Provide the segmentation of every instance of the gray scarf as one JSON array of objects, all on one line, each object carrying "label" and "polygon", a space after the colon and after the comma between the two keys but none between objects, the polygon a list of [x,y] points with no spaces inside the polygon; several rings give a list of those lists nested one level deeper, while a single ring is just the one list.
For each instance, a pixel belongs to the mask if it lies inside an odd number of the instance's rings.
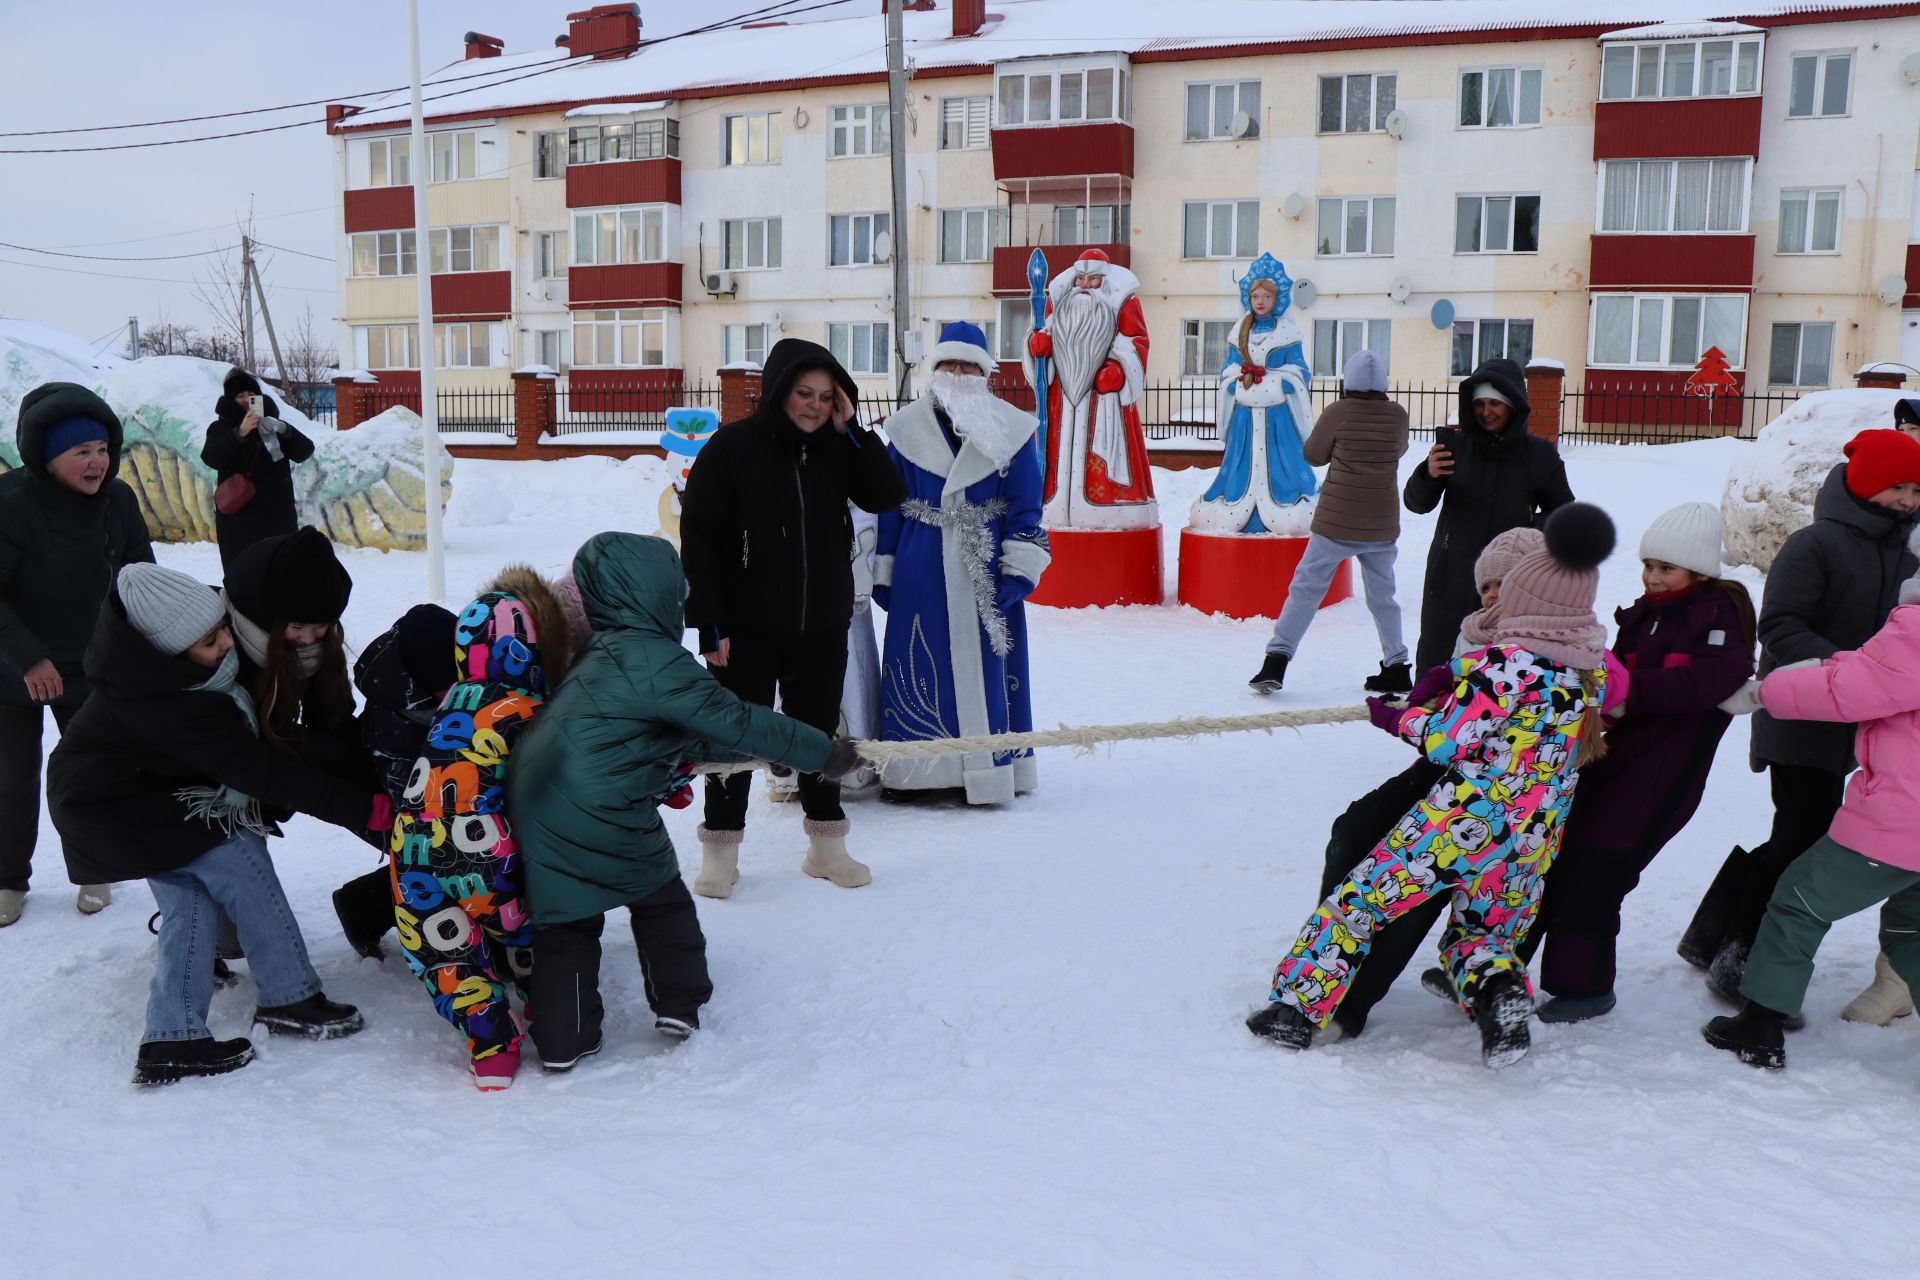
[{"label": "gray scarf", "polygon": [[[175,792],[175,797],[187,805],[187,816],[205,821],[230,835],[239,827],[263,836],[270,834],[270,826],[262,816],[258,800],[225,785],[185,787]],[[237,680],[239,665],[238,653],[230,649],[208,679],[194,686],[189,690],[226,694],[240,708],[251,732],[258,736],[258,718],[250,696]]]},{"label": "gray scarf", "polygon": [[[220,595],[232,623],[235,636],[241,647],[256,666],[264,669],[267,664],[268,632],[237,609],[223,588]],[[317,671],[323,656],[323,642],[316,642],[311,645],[296,647],[294,651],[303,675],[310,677]]]}]

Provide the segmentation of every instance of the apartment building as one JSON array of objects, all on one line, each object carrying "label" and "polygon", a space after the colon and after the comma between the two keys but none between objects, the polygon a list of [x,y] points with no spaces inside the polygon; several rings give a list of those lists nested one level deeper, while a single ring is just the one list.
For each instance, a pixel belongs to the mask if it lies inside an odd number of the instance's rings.
[{"label": "apartment building", "polygon": [[[895,361],[955,318],[985,325],[1011,383],[1030,316],[1024,265],[1036,246],[1057,270],[1093,244],[1136,272],[1154,341],[1149,381],[1207,380],[1221,366],[1241,270],[1263,250],[1288,264],[1314,372],[1329,377],[1358,345],[1388,351],[1396,382],[1439,383],[1492,354],[1557,358],[1588,386],[1679,387],[1707,345],[1720,346],[1747,390],[1842,386],[1869,359],[1920,365],[1920,4],[1771,3],[1714,22],[1661,22],[1658,0],[1596,0],[1578,11],[1554,0],[1436,6],[1392,0],[1356,7],[1291,0],[1195,0],[1175,6],[1067,0],[962,0],[908,11],[907,225],[892,226],[881,4],[822,22],[757,24],[649,44],[636,4],[572,12],[556,49],[507,55],[493,38],[469,32],[463,60],[434,72],[427,142],[429,246],[415,245],[405,102],[329,110],[341,204],[341,359],[405,388],[432,357],[441,387],[503,386],[510,368],[540,362],[567,373],[573,395],[679,389],[792,335],[826,343],[875,394],[889,388]],[[894,334],[890,259],[905,231],[913,330]],[[436,322],[429,342],[416,332],[416,271],[430,270]]]}]

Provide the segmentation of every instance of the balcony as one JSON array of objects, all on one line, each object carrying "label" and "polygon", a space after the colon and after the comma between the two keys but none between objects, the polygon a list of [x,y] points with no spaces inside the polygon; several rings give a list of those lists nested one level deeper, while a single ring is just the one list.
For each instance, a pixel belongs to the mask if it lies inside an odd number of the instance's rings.
[{"label": "balcony", "polygon": [[1762,118],[1761,96],[1654,100],[1601,101],[1595,106],[1595,160],[1646,158],[1752,156],[1758,155]]},{"label": "balcony", "polygon": [[412,185],[348,189],[343,196],[344,230],[347,234],[414,227],[415,223]]},{"label": "balcony", "polygon": [[1001,182],[1096,175],[1133,176],[1134,142],[1132,125],[1119,122],[996,128],[990,133],[995,179]]},{"label": "balcony", "polygon": [[1751,290],[1756,237],[1752,234],[1597,234],[1592,237],[1589,289],[1606,291],[1701,292]]},{"label": "balcony", "polygon": [[[1026,274],[1027,264],[1036,245],[995,248],[993,257],[992,292],[998,296],[1025,296],[1031,293]],[[1040,245],[1046,259],[1049,279],[1068,268],[1088,250],[1096,248],[1104,252],[1114,265],[1130,268],[1130,245],[1117,243],[1101,244]]]},{"label": "balcony", "polygon": [[680,306],[683,294],[683,265],[677,261],[601,266],[572,266],[568,273],[568,305],[571,310],[673,306]]},{"label": "balcony", "polygon": [[568,165],[565,171],[566,204],[569,209],[655,203],[676,204],[681,203],[681,160],[673,157]]}]

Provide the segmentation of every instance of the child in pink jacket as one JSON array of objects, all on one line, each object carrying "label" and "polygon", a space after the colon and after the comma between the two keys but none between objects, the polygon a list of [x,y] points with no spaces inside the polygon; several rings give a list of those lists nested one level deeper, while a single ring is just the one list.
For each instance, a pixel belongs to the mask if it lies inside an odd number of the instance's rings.
[{"label": "child in pink jacket", "polygon": [[1828,832],[1786,871],[1771,898],[1739,988],[1747,1003],[1740,1014],[1715,1018],[1702,1029],[1708,1042],[1757,1067],[1784,1068],[1784,1023],[1800,1009],[1813,969],[1813,958],[1832,922],[1882,902],[1879,944],[1892,967],[1911,987],[1920,984],[1920,822],[1920,577],[1906,581],[1887,623],[1858,650],[1841,652],[1821,662],[1779,669],[1743,689],[1749,709],[1754,701],[1778,718],[1857,723],[1855,751],[1859,766],[1847,785],[1845,799]]}]

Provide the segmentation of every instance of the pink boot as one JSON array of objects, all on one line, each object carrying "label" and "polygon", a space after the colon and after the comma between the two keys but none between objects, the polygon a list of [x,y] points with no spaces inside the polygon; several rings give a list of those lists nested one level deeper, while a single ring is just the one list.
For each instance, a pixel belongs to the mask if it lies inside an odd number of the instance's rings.
[{"label": "pink boot", "polygon": [[505,1090],[511,1086],[519,1064],[520,1052],[517,1044],[472,1061],[471,1068],[474,1085],[483,1092]]}]

